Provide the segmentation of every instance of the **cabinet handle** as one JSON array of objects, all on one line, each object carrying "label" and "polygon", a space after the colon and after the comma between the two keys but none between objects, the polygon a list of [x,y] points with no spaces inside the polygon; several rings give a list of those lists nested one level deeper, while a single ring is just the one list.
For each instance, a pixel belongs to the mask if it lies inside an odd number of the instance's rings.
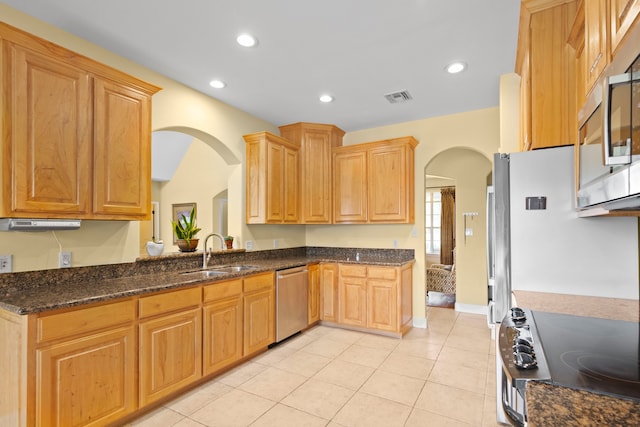
[{"label": "cabinet handle", "polygon": [[602,52],[600,52],[595,59],[590,68],[590,74],[593,73],[597,65],[601,59],[602,57]]}]

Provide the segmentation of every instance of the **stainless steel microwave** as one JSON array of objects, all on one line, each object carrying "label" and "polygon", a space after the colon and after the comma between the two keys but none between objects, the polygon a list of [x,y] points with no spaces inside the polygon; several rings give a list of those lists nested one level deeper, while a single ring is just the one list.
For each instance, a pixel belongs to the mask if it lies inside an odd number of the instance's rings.
[{"label": "stainless steel microwave", "polygon": [[577,204],[580,209],[600,207],[610,210],[640,208],[640,56],[638,56],[624,72],[604,78],[602,86],[593,91],[591,99],[592,108],[588,117],[582,121],[579,133],[578,155],[579,159]]}]

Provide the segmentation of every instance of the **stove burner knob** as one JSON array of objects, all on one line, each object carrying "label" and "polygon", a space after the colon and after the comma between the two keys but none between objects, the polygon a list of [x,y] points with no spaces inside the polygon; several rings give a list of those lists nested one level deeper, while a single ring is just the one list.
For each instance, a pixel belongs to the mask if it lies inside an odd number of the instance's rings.
[{"label": "stove burner knob", "polygon": [[520,352],[516,352],[514,355],[514,362],[517,368],[526,370],[531,369],[537,368],[537,362],[534,355]]},{"label": "stove burner knob", "polygon": [[513,346],[513,348],[514,354],[519,353],[524,353],[533,355],[535,354],[534,349],[530,345],[518,344]]},{"label": "stove burner knob", "polygon": [[522,322],[526,320],[526,315],[523,309],[517,307],[513,307],[512,309],[511,307],[511,319],[515,322]]},{"label": "stove burner knob", "polygon": [[532,343],[528,340],[524,338],[518,337],[517,336],[514,340],[514,345],[521,345],[529,347],[533,348],[532,347]]}]

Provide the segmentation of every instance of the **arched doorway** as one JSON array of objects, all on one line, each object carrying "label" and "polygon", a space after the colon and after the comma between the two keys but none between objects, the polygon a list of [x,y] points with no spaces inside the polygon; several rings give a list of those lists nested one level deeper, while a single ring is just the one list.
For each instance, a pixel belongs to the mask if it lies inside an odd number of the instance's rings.
[{"label": "arched doorway", "polygon": [[[455,225],[454,237],[455,245],[451,266],[454,274],[453,300],[447,302],[452,306],[461,302],[478,300],[477,294],[482,293],[486,294],[486,255],[485,202],[487,178],[492,166],[490,160],[478,151],[462,147],[454,147],[437,154],[425,167],[424,172],[425,210],[428,208],[426,192],[449,188],[455,188],[455,205],[453,221]],[[440,252],[424,250],[425,265],[427,269],[434,264],[440,264]],[[425,236],[427,233],[427,216],[425,211]],[[429,291],[430,282],[427,278],[426,291]],[[429,249],[429,242],[425,242],[425,248]]]}]

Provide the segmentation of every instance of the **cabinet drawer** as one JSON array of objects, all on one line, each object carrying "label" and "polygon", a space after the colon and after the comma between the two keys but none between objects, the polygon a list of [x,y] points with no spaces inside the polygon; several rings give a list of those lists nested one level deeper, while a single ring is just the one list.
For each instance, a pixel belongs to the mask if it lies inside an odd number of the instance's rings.
[{"label": "cabinet drawer", "polygon": [[133,300],[128,300],[79,309],[62,313],[42,316],[37,319],[37,340],[39,343],[56,339],[65,338],[76,335],[83,335],[90,332],[133,321],[135,317],[135,304]]},{"label": "cabinet drawer", "polygon": [[251,292],[256,291],[262,289],[266,289],[270,288],[274,286],[274,275],[273,271],[268,273],[260,274],[245,278],[243,282],[244,286],[244,292]]},{"label": "cabinet drawer", "polygon": [[242,279],[227,281],[204,286],[203,291],[204,291],[203,298],[203,302],[208,302],[222,299],[234,296],[240,295],[242,291]]},{"label": "cabinet drawer", "polygon": [[396,280],[397,276],[397,269],[393,267],[369,267],[368,272],[368,277],[370,278],[390,280]]},{"label": "cabinet drawer", "polygon": [[340,266],[340,276],[359,277],[367,277],[367,266],[356,265],[342,264]]},{"label": "cabinet drawer", "polygon": [[143,318],[177,310],[192,306],[199,305],[201,300],[201,287],[193,287],[193,288],[163,293],[162,294],[141,298],[139,302],[139,317]]}]

